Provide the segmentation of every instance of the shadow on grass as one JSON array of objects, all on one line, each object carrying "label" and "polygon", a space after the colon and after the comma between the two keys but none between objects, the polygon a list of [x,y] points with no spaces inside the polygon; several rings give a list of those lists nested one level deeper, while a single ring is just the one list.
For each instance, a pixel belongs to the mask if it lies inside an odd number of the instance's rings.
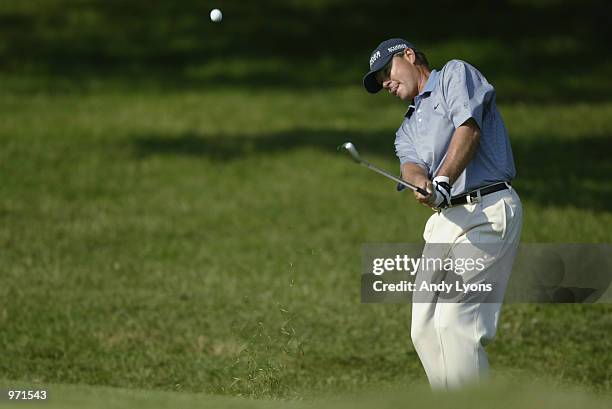
[{"label": "shadow on grass", "polygon": [[[608,45],[611,2],[595,0],[589,2],[536,0],[487,2],[479,0],[466,3],[447,0],[420,3],[379,0],[374,8],[367,0],[299,1],[264,0],[256,2],[235,2],[220,0],[215,5],[223,10],[226,17],[222,24],[211,24],[202,2],[195,0],[168,2],[156,0],[93,0],[85,2],[32,0],[29,7],[10,1],[0,7],[0,36],[4,41],[0,50],[0,69],[15,73],[28,73],[37,78],[45,77],[51,91],[65,85],[67,92],[86,90],[90,81],[115,81],[122,87],[142,86],[184,90],[203,89],[231,84],[241,87],[298,88],[359,84],[372,48],[383,39],[395,36],[406,37],[428,54],[433,66],[440,68],[448,59],[459,58],[474,63],[495,84],[505,84],[500,95],[513,100],[605,100],[610,94]],[[377,10],[392,10],[381,23],[372,13]]]},{"label": "shadow on grass", "polygon": [[[514,184],[521,196],[545,206],[557,207],[570,206],[597,211],[612,211],[612,186],[603,178],[612,173],[612,146],[606,138],[586,137],[571,140],[532,134],[530,138],[519,138],[512,141],[518,176]],[[286,132],[254,137],[204,136],[194,133],[188,133],[177,136],[157,134],[138,135],[133,140],[135,156],[144,157],[151,155],[187,155],[207,158],[214,161],[225,162],[236,160],[249,156],[261,156],[264,161],[267,154],[286,153],[305,147],[314,147],[328,154],[336,154],[337,146],[349,140],[356,145],[364,157],[382,156],[386,158],[393,158],[393,140],[388,132],[359,133],[330,130],[295,130]]]}]

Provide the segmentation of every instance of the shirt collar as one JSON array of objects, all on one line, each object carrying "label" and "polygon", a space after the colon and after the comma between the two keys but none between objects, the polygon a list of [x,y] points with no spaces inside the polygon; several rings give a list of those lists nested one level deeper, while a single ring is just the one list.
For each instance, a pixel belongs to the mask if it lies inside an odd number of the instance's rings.
[{"label": "shirt collar", "polygon": [[431,71],[427,81],[424,87],[422,92],[418,95],[419,97],[424,95],[426,93],[431,93],[435,88],[438,82],[439,71],[435,70],[435,69]]},{"label": "shirt collar", "polygon": [[415,106],[411,104],[408,108],[404,115],[406,118],[410,118],[411,117],[413,112],[414,112]]},{"label": "shirt collar", "polygon": [[430,93],[436,88],[438,81],[439,72],[435,69],[431,71],[427,81],[421,93],[415,97],[413,104],[409,105],[408,109],[404,115],[406,118],[410,118],[415,109],[415,105],[421,97],[422,98],[426,93]]}]

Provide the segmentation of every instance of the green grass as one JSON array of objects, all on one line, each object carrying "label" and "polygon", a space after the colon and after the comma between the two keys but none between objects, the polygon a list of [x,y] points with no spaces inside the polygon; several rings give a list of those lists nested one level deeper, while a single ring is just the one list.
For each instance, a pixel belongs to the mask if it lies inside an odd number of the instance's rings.
[{"label": "green grass", "polygon": [[[337,406],[395,407],[409,403],[419,407],[475,407],[475,402],[512,408],[609,407],[612,390],[611,305],[505,305],[497,339],[488,349],[496,382],[488,389],[432,397],[425,389],[425,377],[409,336],[410,306],[360,304],[361,245],[376,242],[418,242],[430,211],[394,190],[394,184],[341,158],[334,148],[344,141],[353,141],[367,158],[389,170],[399,170],[392,144],[405,107],[385,95],[368,96],[359,85],[371,47],[389,35],[388,27],[406,27],[406,15],[436,15],[436,30],[429,19],[413,18],[401,34],[420,46],[437,69],[451,58],[465,59],[480,68],[498,89],[497,99],[509,130],[519,175],[514,184],[524,204],[523,242],[604,243],[612,242],[611,81],[603,2],[515,1],[491,9],[450,2],[417,5],[379,2],[379,8],[393,8],[384,25],[370,24],[371,4],[341,0],[243,3],[220,1],[224,24],[210,24],[200,1],[171,2],[87,0],[8,1],[0,3],[0,380],[0,386],[46,385],[52,393],[48,407],[326,407],[338,395]],[[472,21],[457,30],[456,21]]]},{"label": "green grass", "polygon": [[0,407],[31,408],[74,408],[86,409],[105,408],[126,408],[145,407],[153,409],[162,408],[210,408],[223,409],[236,408],[267,409],[282,408],[305,409],[317,408],[330,409],[341,409],[346,408],[357,409],[374,407],[381,408],[409,408],[432,407],[443,409],[468,409],[490,407],[509,409],[571,409],[580,408],[599,409],[608,408],[612,401],[609,396],[595,396],[577,388],[567,388],[561,391],[549,384],[538,382],[529,384],[512,382],[507,380],[495,382],[485,388],[474,388],[442,394],[432,393],[423,385],[407,389],[399,386],[377,390],[368,390],[350,395],[337,395],[314,398],[298,401],[292,401],[273,399],[251,399],[217,396],[177,391],[168,392],[80,385],[35,384],[25,385],[21,384],[21,388],[32,390],[47,389],[49,398],[46,402],[11,403],[6,400],[0,400]]},{"label": "green grass", "polygon": [[[4,0],[0,5],[0,77],[4,91],[34,93],[44,89],[54,92],[90,91],[141,86],[166,90],[255,89],[291,89],[303,91],[358,84],[366,68],[371,51],[380,41],[391,36],[405,37],[427,54],[429,61],[438,69],[451,58],[465,59],[482,69],[506,100],[540,102],[608,101],[612,88],[610,73],[612,65],[606,40],[610,35],[606,18],[607,3],[603,0],[540,0],[496,2],[494,9],[444,0],[435,4],[413,4],[382,0],[377,3],[378,9],[393,9],[382,24],[372,24],[370,3],[366,1],[330,0],[302,0],[296,1],[264,0],[254,3],[217,0],[215,7],[222,9],[225,17],[222,24],[212,24],[208,17],[209,7],[198,0],[175,2],[133,0],[128,3],[115,0]],[[407,16],[427,16],[436,15],[436,29],[427,18],[410,18],[410,27],[406,27]],[[456,21],[471,21],[457,30]],[[521,30],[516,30],[516,21],[521,21]]]},{"label": "green grass", "polygon": [[[141,389],[176,390],[255,397],[294,398],[388,386],[422,384],[425,378],[409,338],[409,306],[359,304],[360,249],[365,242],[418,242],[429,210],[415,204],[409,195],[394,193],[394,185],[338,156],[334,146],[352,139],[369,159],[389,169],[398,169],[393,154],[393,136],[402,114],[402,106],[382,96],[369,97],[356,87],[313,92],[243,90],[199,92],[100,92],[82,95],[0,95],[0,162],[4,181],[0,186],[0,262],[3,280],[0,297],[0,378],[51,383],[79,383]],[[612,222],[609,156],[612,104],[530,105],[501,105],[511,135],[520,177],[515,184],[525,207],[524,242],[609,242]],[[591,391],[611,392],[610,305],[555,306],[507,305],[496,342],[489,349],[493,369],[517,378],[550,377],[560,385],[578,384]]]}]

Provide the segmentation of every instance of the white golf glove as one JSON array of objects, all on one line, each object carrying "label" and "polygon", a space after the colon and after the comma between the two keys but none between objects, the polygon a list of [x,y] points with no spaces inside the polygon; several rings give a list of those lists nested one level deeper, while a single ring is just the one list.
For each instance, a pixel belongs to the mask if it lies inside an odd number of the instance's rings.
[{"label": "white golf glove", "polygon": [[451,196],[451,188],[450,181],[449,177],[445,176],[436,176],[432,181],[433,186],[434,190],[429,201],[431,207],[437,210],[443,209],[450,206]]}]

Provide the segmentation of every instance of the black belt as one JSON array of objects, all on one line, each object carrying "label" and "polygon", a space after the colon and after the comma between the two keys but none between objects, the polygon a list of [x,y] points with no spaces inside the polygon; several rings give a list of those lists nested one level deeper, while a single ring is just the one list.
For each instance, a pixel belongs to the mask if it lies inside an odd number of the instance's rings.
[{"label": "black belt", "polygon": [[468,204],[477,202],[480,200],[477,198],[496,192],[506,189],[510,189],[510,182],[500,182],[482,188],[476,189],[467,193],[462,194],[451,198],[450,206],[454,206]]}]

